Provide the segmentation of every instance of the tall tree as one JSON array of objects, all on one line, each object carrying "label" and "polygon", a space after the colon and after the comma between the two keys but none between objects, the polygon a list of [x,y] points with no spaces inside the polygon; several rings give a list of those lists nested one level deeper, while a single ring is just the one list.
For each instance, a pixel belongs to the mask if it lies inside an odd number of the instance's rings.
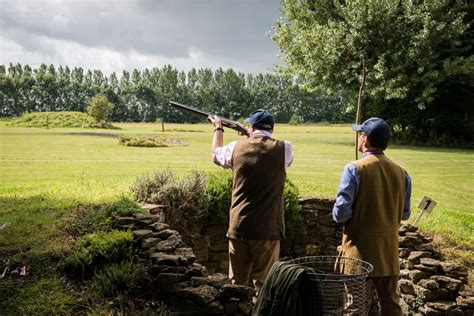
[{"label": "tall tree", "polygon": [[[444,132],[437,128],[444,123],[435,105],[442,97],[446,84],[463,72],[472,88],[474,72],[472,49],[465,36],[471,22],[466,19],[468,7],[467,2],[438,0],[424,1],[381,1],[359,0],[352,1],[332,0],[281,0],[284,17],[276,22],[274,40],[283,52],[283,59],[289,67],[281,70],[304,77],[310,86],[318,87],[330,92],[349,90],[355,96],[358,87],[362,59],[366,63],[365,117],[373,115],[385,116],[394,124],[397,136],[415,135],[414,130],[420,138],[434,133],[439,135]],[[467,118],[472,104],[458,104],[459,111],[450,115],[454,124],[466,126]],[[454,125],[447,134],[453,136]],[[447,108],[449,104],[441,106]]]}]

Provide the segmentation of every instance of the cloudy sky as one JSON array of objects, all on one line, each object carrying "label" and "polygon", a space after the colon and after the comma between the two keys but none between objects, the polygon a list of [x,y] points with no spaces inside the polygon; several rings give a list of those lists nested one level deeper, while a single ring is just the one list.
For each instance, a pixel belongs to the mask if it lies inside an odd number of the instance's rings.
[{"label": "cloudy sky", "polygon": [[270,72],[272,66],[279,63],[278,58],[279,51],[269,36],[272,31],[272,25],[280,15],[279,0],[14,0],[0,0],[0,64],[18,63],[27,64],[35,68],[42,63],[60,65],[79,66],[89,69],[100,69],[106,73],[125,69],[161,67],[166,64],[185,71],[193,67],[229,68],[246,73]]}]

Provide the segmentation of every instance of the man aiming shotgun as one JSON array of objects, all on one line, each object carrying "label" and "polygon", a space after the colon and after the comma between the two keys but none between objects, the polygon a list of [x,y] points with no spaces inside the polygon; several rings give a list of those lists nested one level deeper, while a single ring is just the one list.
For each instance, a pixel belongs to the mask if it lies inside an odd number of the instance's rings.
[{"label": "man aiming shotgun", "polygon": [[248,130],[248,138],[223,145],[224,124],[222,119],[214,115],[208,117],[215,127],[212,142],[212,157],[215,164],[224,168],[231,168],[233,173],[232,192],[232,200],[230,210],[229,228],[227,234],[229,241],[229,276],[233,284],[248,285],[250,278],[258,294],[273,263],[279,259],[280,239],[285,233],[283,195],[286,173],[286,168],[290,166],[294,157],[291,143],[287,141],[282,141],[272,138],[274,120],[271,114],[264,110],[258,110],[250,114],[246,120],[251,126]]}]

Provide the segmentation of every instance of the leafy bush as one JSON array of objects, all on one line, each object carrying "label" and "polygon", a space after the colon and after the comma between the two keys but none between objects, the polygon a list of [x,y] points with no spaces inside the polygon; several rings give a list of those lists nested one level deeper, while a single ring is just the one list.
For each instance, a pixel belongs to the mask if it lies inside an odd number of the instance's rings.
[{"label": "leafy bush", "polygon": [[110,124],[99,124],[90,116],[81,112],[33,112],[24,114],[20,117],[11,121],[8,125],[19,127],[30,127],[53,128],[109,128],[118,129]]},{"label": "leafy bush", "polygon": [[83,277],[90,276],[94,270],[101,267],[106,263],[120,262],[123,258],[127,258],[134,254],[134,243],[132,233],[128,231],[123,231],[113,230],[109,232],[99,232],[94,234],[86,235],[79,243],[76,249],[66,260],[66,269],[74,273],[82,272]]},{"label": "leafy bush", "polygon": [[169,224],[175,228],[179,227],[181,232],[194,232],[199,227],[198,223],[207,219],[207,215],[209,204],[209,196],[205,193],[206,181],[206,177],[201,173],[197,172],[193,172],[190,176],[180,179],[169,169],[158,171],[151,177],[147,175],[138,178],[131,189],[136,200],[143,202],[147,202],[164,205],[168,206],[165,216]]},{"label": "leafy bush", "polygon": [[295,114],[293,114],[290,119],[288,123],[288,124],[293,125],[297,125],[301,123],[302,121],[301,117]]},{"label": "leafy bush", "polygon": [[125,260],[118,263],[114,263],[104,266],[103,269],[96,271],[91,281],[91,289],[96,296],[103,297],[113,297],[119,294],[126,293],[136,285],[137,281],[136,265],[131,260]]},{"label": "leafy bush", "polygon": [[119,200],[110,204],[106,207],[105,213],[109,216],[128,216],[145,211],[142,207],[129,197],[125,196],[122,196]]},{"label": "leafy bush", "polygon": [[300,213],[301,209],[299,198],[299,192],[297,187],[286,177],[284,192],[285,221],[287,229],[293,229],[298,227],[302,222],[302,218]]},{"label": "leafy bush", "polygon": [[97,94],[89,100],[87,108],[87,113],[91,116],[95,118],[96,122],[101,122],[106,121],[110,114],[113,112],[114,106],[108,99],[104,94]]},{"label": "leafy bush", "polygon": [[209,210],[209,221],[216,224],[220,223],[223,224],[228,222],[229,216],[229,211],[231,203],[232,181],[232,177],[231,173],[224,171],[211,174],[208,178],[209,179],[207,184],[206,191],[210,199]]}]

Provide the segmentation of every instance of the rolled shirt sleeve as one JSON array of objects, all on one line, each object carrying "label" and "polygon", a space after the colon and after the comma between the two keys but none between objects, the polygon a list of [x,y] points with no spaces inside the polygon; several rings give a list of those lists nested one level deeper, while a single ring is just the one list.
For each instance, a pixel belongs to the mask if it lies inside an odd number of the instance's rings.
[{"label": "rolled shirt sleeve", "polygon": [[227,169],[232,167],[232,156],[236,141],[234,141],[225,146],[216,148],[213,152],[212,155],[213,162],[217,165]]},{"label": "rolled shirt sleeve", "polygon": [[352,216],[353,209],[353,205],[356,197],[359,185],[359,177],[357,169],[353,164],[347,164],[344,168],[342,173],[337,195],[336,201],[333,208],[332,214],[333,220],[339,223],[344,223],[348,221]]}]

